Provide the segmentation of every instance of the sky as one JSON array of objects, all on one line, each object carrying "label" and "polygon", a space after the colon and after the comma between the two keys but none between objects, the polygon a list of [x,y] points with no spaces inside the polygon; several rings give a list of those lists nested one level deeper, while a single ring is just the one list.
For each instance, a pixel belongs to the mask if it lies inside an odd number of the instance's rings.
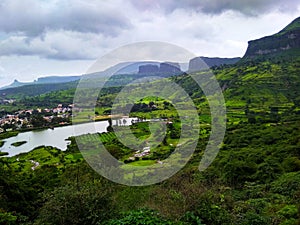
[{"label": "sky", "polygon": [[40,77],[54,75],[78,75],[86,73],[96,60],[100,57],[119,47],[137,42],[148,41],[159,41],[174,44],[184,48],[198,56],[217,57],[242,57],[247,49],[247,41],[256,39],[279,32],[283,28],[300,15],[300,1],[295,0],[144,0],[9,0],[0,0],[0,86],[7,85],[15,79],[25,82],[34,80]]}]

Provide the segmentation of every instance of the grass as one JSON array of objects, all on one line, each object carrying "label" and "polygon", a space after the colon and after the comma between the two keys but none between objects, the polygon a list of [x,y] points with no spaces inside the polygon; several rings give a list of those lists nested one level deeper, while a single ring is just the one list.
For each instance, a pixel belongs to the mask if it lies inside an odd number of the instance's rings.
[{"label": "grass", "polygon": [[132,166],[149,166],[154,164],[157,162],[154,160],[137,160],[139,161],[135,161],[127,164],[129,167],[129,165]]},{"label": "grass", "polygon": [[[34,169],[39,169],[46,165],[56,166],[59,169],[61,169],[68,165],[79,162],[83,160],[83,158],[80,152],[72,153],[62,151],[59,149],[49,146],[40,146],[27,153],[22,153],[18,155],[8,158],[9,161],[11,161],[12,165],[16,171],[27,171],[31,170],[34,165],[33,162],[37,162],[38,166]],[[8,155],[4,152],[0,152],[0,155]]]},{"label": "grass", "polygon": [[6,132],[0,133],[0,140],[9,138],[10,137],[17,136],[19,132],[17,131],[12,131],[10,132]]}]

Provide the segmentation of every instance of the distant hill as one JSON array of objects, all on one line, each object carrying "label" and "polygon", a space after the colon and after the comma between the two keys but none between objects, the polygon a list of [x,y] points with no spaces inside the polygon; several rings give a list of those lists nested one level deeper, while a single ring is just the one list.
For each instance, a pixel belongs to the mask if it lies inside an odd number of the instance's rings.
[{"label": "distant hill", "polygon": [[47,83],[62,83],[74,81],[78,80],[82,77],[80,76],[50,76],[48,77],[43,77],[36,79],[38,80],[34,82],[38,84]]},{"label": "distant hill", "polygon": [[249,41],[247,50],[243,58],[244,59],[250,59],[266,57],[287,56],[295,56],[300,49],[300,17],[296,19],[283,29],[279,33],[256,40]]},{"label": "distant hill", "polygon": [[36,96],[43,94],[48,93],[55,91],[73,89],[71,88],[76,88],[77,84],[77,81],[73,81],[71,82],[67,82],[52,84],[54,83],[36,83],[26,84],[26,85],[7,88],[0,90],[0,98],[12,98],[17,99],[25,97]]},{"label": "distant hill", "polygon": [[216,57],[212,58],[206,57],[200,56],[202,57],[197,57],[190,60],[189,64],[189,68],[188,71],[191,72],[202,71],[200,70],[208,69],[207,67],[211,68],[211,67],[223,65],[233,64],[237,63],[240,59],[239,57],[233,58],[220,58]]},{"label": "distant hill", "polygon": [[30,83],[20,82],[16,79],[9,85],[1,88],[0,89],[0,90],[8,88],[11,88],[23,86],[28,84]]},{"label": "distant hill", "polygon": [[11,88],[19,87],[28,85],[43,84],[52,84],[65,83],[79,80],[82,77],[80,76],[51,76],[47,77],[41,77],[36,80],[32,82],[19,82],[16,78],[10,85],[6,86],[0,88],[0,90],[3,90]]},{"label": "distant hill", "polygon": [[82,77],[81,84],[82,88],[85,84],[86,88],[99,87],[99,85],[104,85],[104,87],[112,87],[123,86],[128,84],[132,82],[138,82],[142,80],[144,83],[146,80],[150,81],[159,77],[164,77],[164,78],[183,74],[182,70],[181,72],[179,63],[171,62],[164,62],[144,61],[139,62],[123,62],[115,65],[103,71],[83,75]]}]

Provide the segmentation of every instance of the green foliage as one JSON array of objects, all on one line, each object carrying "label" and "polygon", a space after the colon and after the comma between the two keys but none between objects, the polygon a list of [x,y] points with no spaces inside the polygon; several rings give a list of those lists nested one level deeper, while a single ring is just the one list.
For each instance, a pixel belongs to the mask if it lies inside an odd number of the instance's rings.
[{"label": "green foliage", "polygon": [[229,211],[228,210],[226,205],[224,201],[221,196],[217,193],[211,191],[207,191],[207,192],[200,196],[199,197],[199,202],[196,206],[194,210],[195,215],[199,216],[203,221],[204,223],[209,224],[232,224],[233,218]]},{"label": "green foliage", "polygon": [[184,221],[183,224],[187,224],[202,225],[206,225],[204,224],[203,224],[201,219],[192,212],[188,212],[190,211],[186,212],[184,216],[181,220]]},{"label": "green foliage", "polygon": [[296,219],[297,218],[298,210],[296,205],[287,205],[285,206],[281,209],[278,211],[278,215],[281,217],[287,218],[288,219],[292,218]]},{"label": "green foliage", "polygon": [[271,224],[271,223],[270,219],[262,215],[252,211],[249,211],[245,213],[239,224],[244,225],[250,225],[248,224],[255,225],[262,225]]},{"label": "green foliage", "polygon": [[57,224],[55,225],[64,224],[82,224],[82,225],[86,224],[91,225],[95,224],[99,224],[109,218],[113,212],[113,208],[111,207],[111,203],[108,191],[102,188],[100,183],[88,183],[83,186],[75,185],[77,184],[63,186],[56,188],[50,192],[45,194],[45,203],[41,209],[38,219],[36,224]]},{"label": "green foliage", "polygon": [[295,196],[295,193],[300,190],[300,172],[293,172],[289,173],[286,173],[284,174],[278,179],[272,183],[271,187],[271,191],[275,192],[276,193],[282,194],[282,195],[291,197]]},{"label": "green foliage", "polygon": [[17,131],[9,131],[11,132],[6,132],[0,133],[0,139],[6,139],[10,137],[17,136],[19,132]]},{"label": "green foliage", "polygon": [[167,220],[163,219],[157,212],[147,209],[140,209],[140,210],[125,212],[127,213],[123,213],[120,219],[115,219],[108,221],[107,225],[140,225],[144,224],[167,225],[175,224],[174,222]]},{"label": "green foliage", "polygon": [[2,212],[0,209],[0,224],[3,225],[13,225],[17,224],[17,216],[15,216],[11,213],[7,212]]}]

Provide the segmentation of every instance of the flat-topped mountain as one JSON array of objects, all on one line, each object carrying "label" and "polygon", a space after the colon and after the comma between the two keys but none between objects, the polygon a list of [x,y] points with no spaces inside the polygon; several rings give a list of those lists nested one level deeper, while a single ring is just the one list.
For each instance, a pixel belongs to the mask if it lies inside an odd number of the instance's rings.
[{"label": "flat-topped mountain", "polygon": [[266,57],[282,55],[282,54],[287,55],[295,55],[300,49],[300,17],[296,19],[283,29],[279,33],[256,40],[248,41],[248,48],[245,54],[244,59],[249,59],[259,57]]},{"label": "flat-topped mountain", "polygon": [[80,76],[50,76],[46,77],[41,77],[39,78],[34,82],[39,83],[57,83],[70,82],[78,80],[82,77]]},{"label": "flat-topped mountain", "polygon": [[139,69],[138,74],[145,74],[150,73],[148,74],[159,73],[165,73],[173,75],[179,74],[183,71],[181,71],[179,63],[171,62],[162,62],[164,63],[148,64],[147,64],[139,66]]},{"label": "flat-topped mountain", "polygon": [[214,66],[226,65],[230,64],[234,64],[238,62],[241,58],[238,57],[234,58],[223,58],[213,57],[215,58],[206,57],[200,56],[202,57],[197,57],[190,60],[189,65],[189,67],[188,71],[190,72],[194,72],[199,71],[210,68]]}]

